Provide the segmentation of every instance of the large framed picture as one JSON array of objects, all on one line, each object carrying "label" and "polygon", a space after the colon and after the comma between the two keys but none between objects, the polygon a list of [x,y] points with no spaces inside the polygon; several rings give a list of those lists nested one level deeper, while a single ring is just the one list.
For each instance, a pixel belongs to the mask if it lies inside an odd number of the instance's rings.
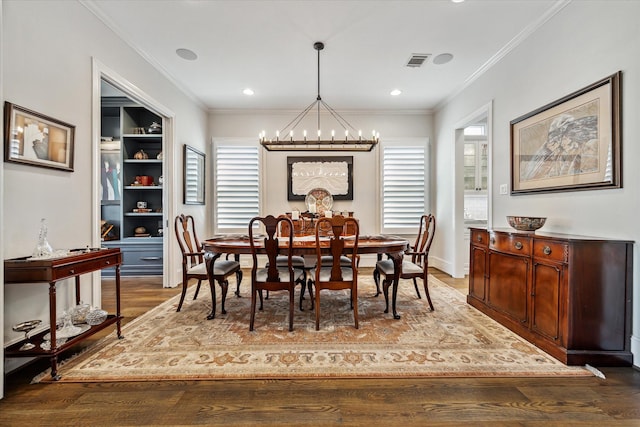
[{"label": "large framed picture", "polygon": [[353,156],[319,156],[315,157],[287,157],[288,193],[288,201],[304,200],[309,191],[318,188],[326,189],[331,195],[334,200],[353,200]]},{"label": "large framed picture", "polygon": [[620,96],[621,72],[617,72],[576,92],[511,121],[511,195],[612,188],[621,188],[621,101]]},{"label": "large framed picture", "polygon": [[184,189],[183,203],[190,205],[205,205],[205,154],[197,149],[185,144],[184,147],[184,175],[183,179]]},{"label": "large framed picture", "polygon": [[4,109],[5,113],[5,162],[10,162],[63,170],[73,172],[75,126],[5,101]]}]

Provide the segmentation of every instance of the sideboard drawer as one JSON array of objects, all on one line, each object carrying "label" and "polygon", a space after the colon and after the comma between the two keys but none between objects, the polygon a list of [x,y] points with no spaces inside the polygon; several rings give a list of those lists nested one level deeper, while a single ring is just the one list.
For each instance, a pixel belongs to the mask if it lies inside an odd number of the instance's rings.
[{"label": "sideboard drawer", "polygon": [[492,233],[490,235],[490,249],[498,251],[518,255],[523,255],[528,256],[531,252],[531,240],[529,236],[518,234]]},{"label": "sideboard drawer", "polygon": [[535,240],[533,248],[533,254],[534,258],[550,260],[564,263],[568,262],[568,246],[569,245],[557,242],[540,240]]},{"label": "sideboard drawer", "polygon": [[470,242],[475,245],[480,246],[488,246],[489,236],[487,230],[477,229],[471,229],[470,236]]}]

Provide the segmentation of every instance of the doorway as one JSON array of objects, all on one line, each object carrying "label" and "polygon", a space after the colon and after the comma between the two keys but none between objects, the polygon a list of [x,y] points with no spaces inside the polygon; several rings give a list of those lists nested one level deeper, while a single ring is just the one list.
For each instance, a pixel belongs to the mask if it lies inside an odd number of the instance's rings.
[{"label": "doorway", "polygon": [[491,227],[491,131],[492,103],[488,103],[459,122],[455,128],[455,178],[454,217],[455,238],[454,277],[464,277],[469,272],[469,259],[470,227]]},{"label": "doorway", "polygon": [[[172,136],[173,114],[124,79],[94,60],[94,101],[93,105],[94,167],[94,217],[94,246],[119,247],[123,254],[123,264],[120,271],[123,276],[163,276],[163,287],[171,287],[170,266],[172,261],[172,243],[168,221],[175,209],[169,201],[173,199],[173,185],[170,171],[167,166],[173,163]],[[100,284],[99,278],[93,282]]]}]

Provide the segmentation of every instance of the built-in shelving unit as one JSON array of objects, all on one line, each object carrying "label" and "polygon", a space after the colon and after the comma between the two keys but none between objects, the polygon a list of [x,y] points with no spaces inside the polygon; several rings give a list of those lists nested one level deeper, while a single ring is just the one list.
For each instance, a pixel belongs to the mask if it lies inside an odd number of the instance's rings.
[{"label": "built-in shelving unit", "polygon": [[[162,275],[163,247],[164,201],[162,153],[164,144],[162,130],[162,118],[145,108],[134,103],[127,99],[107,100],[103,98],[102,115],[102,175],[103,195],[101,205],[102,219],[107,225],[103,227],[103,247],[121,247],[123,254],[122,275]],[[105,270],[104,275],[111,274]],[[155,123],[160,127],[153,127]]]}]

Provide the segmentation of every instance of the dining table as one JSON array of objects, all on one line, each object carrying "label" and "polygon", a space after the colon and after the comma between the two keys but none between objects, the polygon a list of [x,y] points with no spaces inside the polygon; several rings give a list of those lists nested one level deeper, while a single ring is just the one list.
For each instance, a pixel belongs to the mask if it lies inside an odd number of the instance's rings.
[{"label": "dining table", "polygon": [[[400,272],[405,251],[409,248],[409,241],[401,237],[389,235],[373,235],[367,236],[363,235],[358,237],[357,254],[377,254],[379,259],[385,254],[394,262],[394,273],[392,289],[392,308],[394,320],[401,318],[396,309],[396,299]],[[248,235],[238,234],[224,234],[214,236],[202,242],[202,249],[205,254],[205,261],[212,291],[212,310],[206,319],[214,319],[216,310],[216,299],[212,276],[214,264],[222,255],[234,255],[238,260],[240,255],[251,255],[251,246]],[[311,235],[293,237],[292,255],[301,255],[309,259],[316,256],[317,252],[316,237]],[[258,254],[265,254],[264,243],[264,236],[254,234],[254,245]],[[355,237],[346,236],[344,254],[349,255],[353,254]],[[329,237],[321,237],[319,242],[322,253],[329,254]],[[279,241],[283,254],[288,254],[288,238],[284,238]]]}]

